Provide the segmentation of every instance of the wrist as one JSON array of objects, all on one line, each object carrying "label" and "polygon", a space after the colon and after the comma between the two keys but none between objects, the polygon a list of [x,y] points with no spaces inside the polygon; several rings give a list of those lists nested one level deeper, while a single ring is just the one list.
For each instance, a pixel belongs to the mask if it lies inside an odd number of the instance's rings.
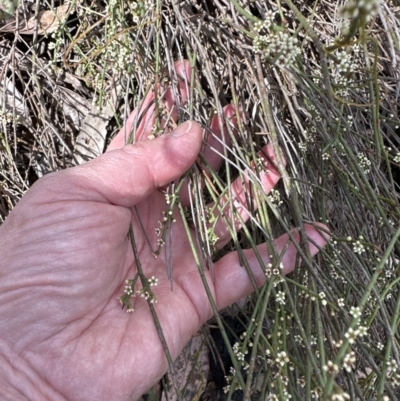
[{"label": "wrist", "polygon": [[66,399],[50,388],[48,384],[44,382],[36,372],[18,355],[12,352],[11,347],[8,347],[0,338],[0,401],[66,401]]}]

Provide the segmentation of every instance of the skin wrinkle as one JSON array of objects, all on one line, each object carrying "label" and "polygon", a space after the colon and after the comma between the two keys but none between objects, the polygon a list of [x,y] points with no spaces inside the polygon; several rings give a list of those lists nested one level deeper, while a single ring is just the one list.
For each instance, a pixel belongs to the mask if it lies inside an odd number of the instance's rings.
[{"label": "skin wrinkle", "polygon": [[[93,236],[93,243],[89,250],[94,252],[93,257],[99,251],[103,251],[103,260],[107,260],[108,259],[105,255],[104,251],[106,246],[110,247],[108,246],[109,243],[114,241],[114,238],[112,238],[108,235],[111,230],[104,230],[102,235],[97,230],[96,232],[97,236]],[[85,232],[87,228],[88,232],[91,228],[89,226],[85,226],[85,230],[82,231]],[[100,226],[100,224],[96,224],[94,228],[96,228],[96,226]],[[122,240],[121,245],[126,241]],[[116,206],[112,206],[113,210]],[[102,227],[105,224],[101,224]],[[106,271],[105,269],[104,272]]]},{"label": "skin wrinkle", "polygon": [[[54,204],[58,202],[78,200],[91,200],[87,198],[88,193],[88,189],[85,185],[87,184],[84,172],[82,172],[80,168],[75,167],[70,169],[49,173],[33,184],[28,193],[30,197],[29,202],[34,206],[48,205],[50,203]],[[16,208],[17,208],[26,203],[26,197],[23,197],[17,205]],[[67,178],[73,175],[72,186],[70,180]],[[43,193],[46,193],[46,197],[43,197]],[[39,181],[42,185],[38,185]],[[20,214],[24,213],[20,210]]]},{"label": "skin wrinkle", "polygon": [[[122,353],[123,357],[129,356],[129,358],[135,359],[135,353],[137,354],[139,352],[146,356],[146,360],[149,362],[156,361],[158,357],[163,357],[163,353],[162,348],[157,341],[157,349],[154,348],[155,343],[154,343],[152,338],[144,337],[140,338],[140,344],[134,351],[130,345],[126,350],[121,350],[121,347],[115,348],[115,352]],[[143,323],[142,319],[135,319],[135,326],[142,326],[143,329],[149,332],[151,331],[153,327],[148,327],[150,326]],[[122,370],[123,375],[127,376],[126,379],[129,380],[130,376],[130,372],[126,372],[125,370]],[[148,356],[149,351],[150,349],[153,357],[149,359]],[[167,363],[163,358],[163,364]],[[144,380],[148,382],[148,377]],[[138,358],[140,361],[141,357]],[[159,354],[161,355],[154,355]],[[131,334],[134,335],[134,333]],[[125,346],[126,349],[126,343]]]},{"label": "skin wrinkle", "polygon": [[[82,217],[88,217],[87,213],[81,213],[81,210],[79,215],[73,218],[69,217],[64,220],[71,228],[71,224],[75,222],[79,223],[75,230],[74,230],[68,234],[67,229],[64,235],[64,241],[73,240],[78,237],[79,234],[84,234],[87,232],[92,235],[91,231],[93,226],[89,226],[80,224]],[[101,237],[98,230],[94,233],[98,237],[93,239],[94,244],[91,246],[95,247],[96,243],[102,243],[104,242]],[[49,233],[48,237],[52,243],[54,240],[56,243],[59,242],[59,238],[53,238],[53,234]],[[81,249],[80,242],[82,241],[77,241],[74,247],[73,247],[75,251]],[[34,240],[30,245],[34,246],[34,249],[37,248],[38,243]],[[45,223],[44,225],[48,230],[50,226]],[[53,251],[57,254],[60,250],[56,249]],[[61,248],[63,252],[66,247],[62,246]],[[82,245],[86,250],[87,244]],[[108,237],[108,231],[105,232],[106,237]],[[31,229],[35,232],[36,227]],[[47,239],[41,241],[47,242]],[[54,225],[59,224],[57,221]],[[50,215],[50,219],[52,218]],[[58,230],[55,231],[58,232]]]},{"label": "skin wrinkle", "polygon": [[[74,345],[72,338],[70,342],[66,343],[63,340],[63,345],[59,349],[63,355],[55,356],[60,363],[56,363],[54,367],[59,368],[62,366],[62,360],[59,358],[69,358],[69,356],[74,354],[72,349],[70,348],[66,351],[64,351],[68,344],[78,351],[78,354],[82,356],[81,362],[85,360],[85,354],[95,354],[98,349],[104,349],[106,354],[103,354],[109,356],[111,359],[113,355],[112,349],[114,349],[117,342],[114,343],[115,336],[113,336],[113,343],[106,343],[107,347],[103,347],[102,344],[105,340],[104,338],[98,336],[100,343],[96,343],[92,342],[90,346],[84,341],[86,335],[90,335],[89,328],[93,330],[93,326],[88,326],[87,330],[79,333],[80,341]],[[74,375],[80,383],[82,379],[82,375],[78,374],[79,375]],[[83,372],[87,369],[91,370],[90,364],[86,369],[82,366]],[[82,347],[83,353],[78,349]],[[64,376],[61,369],[60,374]],[[69,378],[72,379],[70,375],[69,374]],[[89,362],[90,358],[87,359]],[[108,336],[105,337],[108,338]]]},{"label": "skin wrinkle", "polygon": [[[10,355],[7,359],[8,364],[6,365],[7,369],[12,369],[12,373],[8,374],[8,377],[11,377],[14,384],[13,390],[17,390],[18,394],[27,397],[27,399],[46,400],[60,399],[55,397],[60,395],[50,386],[46,386],[47,382],[38,374],[34,370],[30,369],[25,360],[15,353],[9,348],[7,352],[0,353],[0,362],[1,362],[1,355]],[[4,351],[4,343],[0,340],[0,349]],[[4,366],[4,364],[0,363],[0,367]],[[61,399],[63,400],[67,401],[65,397]],[[38,386],[39,382],[41,386]],[[25,386],[22,385],[23,382]]]},{"label": "skin wrinkle", "polygon": [[[42,304],[44,300],[41,296],[40,301]],[[37,286],[42,285],[44,284],[42,283],[38,283]]]},{"label": "skin wrinkle", "polygon": [[[53,313],[57,313],[58,309],[53,306],[55,300],[59,300],[68,296],[61,291],[58,282],[52,283],[48,283],[38,282],[38,284],[26,286],[22,282],[19,288],[12,291],[7,291],[2,288],[2,304],[5,300],[14,308],[20,304],[22,310],[25,303],[23,296],[27,287],[32,294],[30,301],[36,305],[37,305],[38,309],[35,313],[22,312],[18,315],[18,319],[24,321],[23,328],[19,329],[20,336],[31,323],[36,326],[42,322],[53,319]],[[13,336],[13,331],[12,329],[15,325],[16,316],[13,316],[7,319],[7,315],[1,317],[3,324],[6,319],[8,323],[7,326],[10,331],[10,335]],[[45,289],[41,291],[40,296],[35,292],[36,288]],[[71,304],[67,304],[65,308],[72,309]],[[32,334],[32,328],[29,328],[27,333]],[[39,307],[43,307],[43,313],[39,313],[40,309]],[[46,301],[52,300],[50,304]],[[44,332],[44,330],[40,330],[40,332]],[[7,294],[6,298],[3,296]]]},{"label": "skin wrinkle", "polygon": [[[208,299],[205,289],[196,293],[192,290],[194,282],[202,280],[201,279],[197,270],[193,270],[190,274],[185,275],[183,280],[179,275],[176,280],[179,285],[182,289],[186,296],[190,299],[191,303],[195,306],[195,310],[199,323],[207,320],[212,314],[211,306]],[[214,299],[217,303],[216,295],[213,290],[213,285],[210,285],[211,280],[208,271],[205,272]],[[204,305],[208,305],[208,309],[202,314],[198,313]]]},{"label": "skin wrinkle", "polygon": [[[79,345],[79,340],[82,335],[86,332],[91,329],[93,324],[96,320],[99,315],[102,314],[106,306],[106,305],[99,311],[97,315],[89,316],[80,316],[79,318],[72,320],[68,322],[59,330],[55,333],[53,333],[44,341],[37,347],[38,353],[43,354],[43,349],[46,350],[48,345],[44,343],[48,340],[56,342],[57,346],[56,348],[61,352],[63,356],[67,356],[72,353],[72,349],[76,349]],[[78,343],[74,343],[77,339]]]},{"label": "skin wrinkle", "polygon": [[[193,312],[198,317],[197,324],[193,322],[194,332],[198,330],[201,326],[200,322],[203,321],[194,303],[192,305],[188,304],[189,308],[185,307],[185,309],[181,308],[179,312],[175,314],[173,318],[166,322],[161,322],[164,331],[171,334],[166,339],[169,349],[176,352],[171,354],[174,360],[183,348],[181,345],[185,329],[188,323],[184,317],[187,316],[193,316]],[[179,297],[181,299],[183,295],[190,300],[190,292],[184,290],[180,285],[175,292],[175,297]],[[158,316],[162,316],[166,314],[162,311],[167,307],[158,303],[155,305]],[[169,286],[165,286],[157,293],[161,296],[161,292],[169,292],[171,291]],[[179,302],[180,303],[176,306],[185,305],[185,303]],[[190,337],[186,340],[189,341]]]},{"label": "skin wrinkle", "polygon": [[[28,221],[21,228],[28,234],[36,233],[38,229],[45,229],[48,238],[54,238],[54,234],[60,234],[60,225],[70,225],[77,222],[77,226],[82,226],[81,220],[97,214],[93,210],[88,214],[86,210],[88,210],[92,209],[92,205],[89,201],[84,210],[81,206],[79,202],[64,201],[55,202],[56,208],[53,207],[54,203],[46,206],[37,207],[33,214],[34,217],[29,217]],[[69,206],[68,210],[68,214],[62,213],[60,212],[65,209],[66,202]],[[34,240],[31,239],[31,236],[28,236],[30,244],[36,244]],[[23,241],[21,245],[26,245]],[[43,210],[43,214],[39,212]],[[54,227],[54,231],[50,229]],[[63,235],[67,235],[65,232]]]}]

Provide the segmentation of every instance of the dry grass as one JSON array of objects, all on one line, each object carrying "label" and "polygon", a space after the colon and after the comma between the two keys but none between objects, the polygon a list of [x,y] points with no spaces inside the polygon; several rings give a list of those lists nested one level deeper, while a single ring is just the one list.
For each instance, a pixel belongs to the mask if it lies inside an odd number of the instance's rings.
[{"label": "dry grass", "polygon": [[[16,32],[0,33],[0,79],[2,91],[2,128],[0,134],[0,222],[5,217],[35,180],[48,172],[69,167],[81,160],[78,139],[87,113],[101,115],[107,108],[106,134],[99,140],[93,153],[99,155],[130,112],[157,82],[162,87],[177,85],[173,60],[185,58],[191,61],[194,72],[188,104],[180,107],[179,122],[194,118],[206,128],[215,113],[223,115],[222,108],[229,103],[240,105],[246,113],[239,115],[239,135],[233,138],[233,147],[224,149],[224,166],[219,173],[212,172],[213,184],[203,193],[193,190],[194,205],[204,205],[204,199],[224,197],[223,189],[248,166],[257,161],[257,151],[266,143],[272,143],[277,151],[281,150],[288,163],[286,170],[281,164],[282,182],[278,188],[281,206],[276,198],[262,196],[254,179],[254,191],[263,207],[254,213],[246,231],[236,236],[229,249],[248,248],[307,222],[323,221],[332,229],[333,240],[315,261],[304,255],[303,268],[287,279],[275,278],[241,308],[248,318],[246,334],[239,342],[238,350],[249,349],[248,370],[240,370],[241,362],[233,358],[237,376],[231,378],[231,392],[213,396],[229,399],[235,387],[242,387],[244,399],[286,400],[289,393],[293,400],[343,400],[345,391],[352,400],[396,400],[400,395],[399,320],[400,316],[399,265],[400,254],[399,229],[400,142],[399,138],[400,54],[400,8],[396,2],[384,1],[368,21],[362,11],[351,21],[349,35],[343,34],[342,2],[312,1],[247,1],[237,0],[150,1],[137,3],[119,0],[105,2],[73,0],[66,16],[52,35],[41,34],[37,23],[29,36]],[[22,20],[34,12],[31,3],[25,2],[18,17]],[[285,47],[283,33],[298,41],[290,50]],[[63,4],[38,1],[42,9],[48,10]],[[270,40],[278,42],[278,50],[272,51],[265,41],[268,34]],[[352,343],[346,336],[350,328],[358,334]],[[279,292],[285,293],[285,305],[279,303]],[[159,122],[164,116],[162,107],[157,107]],[[259,27],[259,20],[270,21],[269,26]],[[226,344],[232,357],[239,352]],[[201,212],[192,210],[194,222]],[[285,362],[281,352],[286,352],[290,362]],[[203,232],[203,238],[210,240],[210,233]],[[356,1],[359,12],[364,2]]]}]

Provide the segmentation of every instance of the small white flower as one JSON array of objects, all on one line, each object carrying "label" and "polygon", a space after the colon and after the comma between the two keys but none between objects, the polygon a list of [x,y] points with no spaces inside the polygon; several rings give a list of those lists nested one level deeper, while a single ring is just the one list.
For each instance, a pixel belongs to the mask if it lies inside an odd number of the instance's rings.
[{"label": "small white flower", "polygon": [[277,353],[277,357],[275,361],[281,366],[283,367],[285,364],[289,362],[289,359],[286,352],[284,351]]},{"label": "small white flower", "polygon": [[361,311],[359,307],[351,307],[350,312],[351,315],[355,318],[359,318],[361,315]]},{"label": "small white flower", "polygon": [[364,326],[359,326],[358,329],[358,335],[361,337],[365,337],[363,336],[367,335],[368,328]]},{"label": "small white flower", "polygon": [[330,374],[336,374],[339,370],[339,369],[338,365],[334,364],[332,361],[328,361],[326,365],[323,366],[323,370],[329,373]]},{"label": "small white flower", "polygon": [[159,280],[153,276],[149,279],[149,285],[152,286],[157,286],[158,284],[158,282]]},{"label": "small white flower", "polygon": [[365,174],[368,174],[371,170],[370,168],[372,163],[371,162],[363,153],[359,152],[357,156],[359,166],[363,169]]},{"label": "small white flower", "polygon": [[351,372],[352,368],[353,368],[356,361],[356,356],[354,351],[349,352],[351,353],[346,354],[346,355],[343,362],[343,367],[347,372]]},{"label": "small white flower", "polygon": [[352,344],[354,343],[356,339],[359,334],[359,331],[351,328],[349,328],[345,335],[345,336],[349,341],[350,344]]},{"label": "small white flower", "polygon": [[365,252],[365,248],[363,244],[359,241],[358,240],[354,243],[353,247],[353,251],[358,254],[361,254]]},{"label": "small white flower", "polygon": [[279,291],[276,296],[275,298],[277,303],[284,305],[285,303],[285,293],[283,291]]}]

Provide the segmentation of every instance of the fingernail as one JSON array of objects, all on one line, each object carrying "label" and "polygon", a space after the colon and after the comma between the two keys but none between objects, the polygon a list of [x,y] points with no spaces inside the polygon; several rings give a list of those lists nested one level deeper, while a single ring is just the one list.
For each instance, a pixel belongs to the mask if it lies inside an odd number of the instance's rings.
[{"label": "fingernail", "polygon": [[186,122],[182,124],[168,135],[172,136],[174,138],[179,137],[187,133],[191,130],[192,126],[192,121],[186,121]]}]

